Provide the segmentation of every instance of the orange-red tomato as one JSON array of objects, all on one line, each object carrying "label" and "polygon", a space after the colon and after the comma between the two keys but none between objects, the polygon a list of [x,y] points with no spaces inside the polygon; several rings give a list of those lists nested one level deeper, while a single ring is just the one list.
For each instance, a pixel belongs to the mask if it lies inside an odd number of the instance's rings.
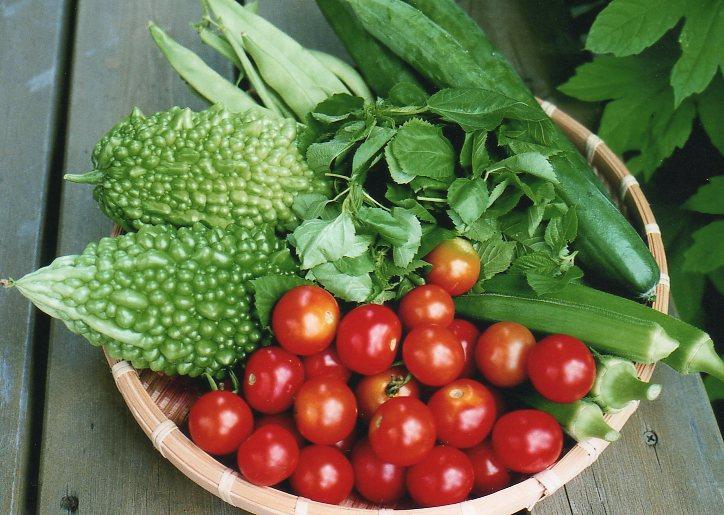
[{"label": "orange-red tomato", "polygon": [[506,467],[513,471],[528,474],[539,472],[554,463],[560,455],[563,443],[563,433],[559,424],[550,414],[534,409],[525,409],[510,412],[502,416],[495,424],[492,435],[492,444],[494,452]]},{"label": "orange-red tomato", "polygon": [[475,355],[474,348],[481,333],[476,326],[470,322],[462,319],[454,319],[452,323],[447,327],[458,339],[462,345],[465,356],[465,364],[463,370],[460,375],[461,378],[468,377],[472,377],[475,373],[476,368],[475,363]]},{"label": "orange-red tomato", "polygon": [[438,440],[445,444],[460,448],[467,448],[477,445],[487,437],[491,430],[496,417],[495,399],[487,387],[478,382],[471,379],[458,379],[436,391],[427,403],[435,420]]},{"label": "orange-red tomato", "polygon": [[419,398],[420,394],[418,382],[413,378],[408,378],[408,372],[400,367],[395,367],[383,372],[370,376],[363,377],[357,385],[355,392],[360,418],[364,421],[368,421],[379,407],[385,402],[394,397],[412,397]]},{"label": "orange-red tomato", "polygon": [[332,377],[338,379],[343,382],[348,382],[352,374],[350,370],[343,364],[336,351],[333,347],[328,347],[320,352],[303,358],[303,363],[305,371],[305,378],[310,379],[316,377]]},{"label": "orange-red tomato", "polygon": [[389,368],[393,363],[401,339],[402,327],[401,323],[395,312],[388,307],[376,304],[367,304],[356,307],[346,314],[340,323],[336,341],[336,348],[340,359],[350,369],[358,373],[368,375],[376,374]]},{"label": "orange-red tomato", "polygon": [[189,432],[194,443],[209,454],[224,455],[236,451],[240,444],[249,436],[253,428],[253,415],[247,403],[240,397],[232,392],[219,390],[209,392],[200,397],[193,405],[189,414]]},{"label": "orange-red tomato", "polygon": [[413,289],[404,296],[400,302],[398,311],[403,324],[408,330],[423,325],[438,325],[446,328],[454,320],[455,306],[452,297],[442,287],[432,284],[426,284]]},{"label": "orange-red tomato", "polygon": [[449,446],[441,445],[432,449],[422,461],[414,465],[408,470],[406,483],[410,495],[414,501],[425,507],[438,506],[457,503],[464,501],[472,489],[474,480],[474,471],[471,463],[467,456],[459,450]]},{"label": "orange-red tomato", "polygon": [[479,256],[469,241],[461,238],[455,238],[442,242],[423,259],[433,265],[427,276],[428,282],[441,286],[451,295],[460,295],[471,289],[480,277],[481,263]]},{"label": "orange-red tomato", "polygon": [[312,445],[301,449],[299,457],[299,463],[289,480],[293,490],[298,494],[312,500],[332,504],[338,504],[350,494],[354,484],[354,475],[352,466],[347,458],[337,448],[321,445]]},{"label": "orange-red tomato", "polygon": [[358,492],[369,501],[380,504],[393,502],[403,498],[405,491],[405,468],[385,462],[375,454],[367,439],[358,442],[352,453],[351,460],[355,477],[355,486]]},{"label": "orange-red tomato", "polygon": [[262,415],[256,422],[255,426],[257,429],[269,425],[276,425],[289,431],[294,437],[300,448],[307,443],[298,430],[292,414],[288,412],[283,413]]},{"label": "orange-red tomato", "polygon": [[474,472],[474,485],[472,491],[473,495],[480,496],[491,494],[508,486],[511,481],[511,474],[505,467],[502,462],[494,453],[489,439],[479,445],[465,450],[466,454],[472,463]]},{"label": "orange-red tomato", "polygon": [[271,424],[259,428],[240,445],[237,455],[237,463],[241,472],[248,481],[259,486],[269,486],[274,485],[288,478],[297,466],[299,455],[299,447],[292,433],[278,425]]},{"label": "orange-red tomato", "polygon": [[383,461],[401,466],[407,466],[417,463],[422,460],[433,447],[436,439],[436,431],[433,417],[428,407],[418,399],[410,397],[395,397],[381,405],[372,417],[369,427],[369,441],[376,455]]},{"label": "orange-red tomato", "polygon": [[279,347],[272,346],[259,349],[252,354],[246,364],[243,387],[244,397],[251,407],[260,413],[271,414],[280,413],[290,408],[293,403],[294,397],[304,381],[304,368],[298,357]]},{"label": "orange-red tomato", "polygon": [[557,403],[570,403],[581,399],[589,392],[593,385],[596,375],[596,365],[593,355],[583,342],[574,337],[561,334],[554,334],[546,337],[536,344],[530,352],[527,362],[527,369],[528,375],[535,389],[544,397]]},{"label": "orange-red tomato", "polygon": [[308,440],[319,445],[332,445],[346,438],[354,429],[357,418],[357,408],[354,393],[345,383],[332,378],[318,377],[305,382],[300,389],[295,400],[295,420],[300,433]]},{"label": "orange-red tomato", "polygon": [[317,286],[303,285],[294,288],[285,293],[275,305],[272,316],[272,330],[280,345],[291,353],[299,355],[310,355],[321,351],[333,341],[340,316],[339,306],[333,296],[325,290]]},{"label": "orange-red tomato", "polygon": [[528,355],[536,343],[534,336],[528,329],[521,325],[513,322],[499,322],[492,325],[482,333],[478,340],[475,350],[476,364],[486,380],[496,386],[503,387],[511,387],[523,383],[527,378],[526,363]]},{"label": "orange-red tomato", "polygon": [[417,327],[408,333],[404,341],[402,355],[404,364],[417,380],[424,384],[432,386],[442,386],[458,378],[464,366],[464,352],[457,338],[448,329],[438,326],[431,325]]}]

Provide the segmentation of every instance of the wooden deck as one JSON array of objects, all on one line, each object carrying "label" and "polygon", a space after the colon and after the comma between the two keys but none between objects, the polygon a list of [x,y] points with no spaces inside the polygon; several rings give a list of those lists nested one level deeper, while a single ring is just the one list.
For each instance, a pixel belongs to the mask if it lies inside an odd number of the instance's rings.
[{"label": "wooden deck", "polygon": [[[0,276],[18,277],[51,261],[54,256],[79,252],[87,242],[108,234],[111,224],[94,204],[89,187],[62,184],[64,171],[81,172],[89,168],[91,151],[98,138],[136,104],[146,113],[176,105],[203,106],[164,61],[147,34],[146,23],[152,19],[229,75],[231,70],[201,46],[188,24],[200,15],[196,0],[0,0],[0,219]],[[85,513],[230,513],[237,511],[189,481],[157,453],[127,411],[100,351],[37,311],[14,291],[0,293],[0,513],[55,513],[63,511]],[[610,447],[588,471],[534,509],[536,513],[648,514],[653,513],[720,513],[724,502],[724,445],[699,377],[681,377],[662,365],[653,377],[665,387],[660,400],[642,405],[623,430],[623,439]],[[307,45],[332,51],[338,47],[311,0],[262,0],[262,13]],[[474,8],[499,8],[503,1],[463,1]]]}]

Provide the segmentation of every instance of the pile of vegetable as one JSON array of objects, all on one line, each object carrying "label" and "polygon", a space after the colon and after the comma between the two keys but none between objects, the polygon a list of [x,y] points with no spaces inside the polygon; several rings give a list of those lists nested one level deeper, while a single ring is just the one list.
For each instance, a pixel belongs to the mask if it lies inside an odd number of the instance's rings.
[{"label": "pile of vegetable", "polygon": [[[537,102],[481,31],[452,0],[317,0],[360,71],[333,56],[306,49],[255,13],[254,3],[243,7],[232,0],[203,0],[204,18],[195,27],[202,41],[230,60],[239,70],[239,83],[231,83],[153,24],[149,28],[157,45],[184,80],[214,105],[199,113],[176,107],[147,117],[135,109],[100,141],[93,152],[93,171],[67,180],[94,185],[93,194],[103,212],[129,233],[90,244],[81,255],[64,257],[16,281],[6,280],[40,308],[116,358],[163,373],[206,377],[215,390],[201,397],[190,412],[189,433],[198,446],[214,455],[236,454],[240,471],[251,483],[269,486],[288,480],[292,490],[308,498],[338,504],[353,490],[374,503],[394,503],[406,494],[424,507],[452,503],[506,487],[513,473],[533,474],[555,463],[564,447],[562,429],[575,440],[619,438],[602,416],[637,400],[657,398],[661,388],[639,380],[633,362],[664,362],[683,373],[705,371],[722,379],[724,367],[707,333],[645,306],[659,279],[659,270],[641,238],[616,208],[580,154],[542,111]],[[589,287],[594,280],[637,299],[632,300]]]}]

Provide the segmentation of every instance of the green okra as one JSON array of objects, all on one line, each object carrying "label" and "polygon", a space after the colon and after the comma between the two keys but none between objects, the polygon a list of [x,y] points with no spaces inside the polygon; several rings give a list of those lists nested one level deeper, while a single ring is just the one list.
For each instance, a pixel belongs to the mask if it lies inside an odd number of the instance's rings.
[{"label": "green okra", "polygon": [[655,400],[661,392],[661,385],[649,383],[639,379],[634,364],[630,361],[618,357],[596,354],[597,369],[595,382],[589,394],[590,398],[595,402],[606,412],[614,412],[622,410],[634,400]]}]

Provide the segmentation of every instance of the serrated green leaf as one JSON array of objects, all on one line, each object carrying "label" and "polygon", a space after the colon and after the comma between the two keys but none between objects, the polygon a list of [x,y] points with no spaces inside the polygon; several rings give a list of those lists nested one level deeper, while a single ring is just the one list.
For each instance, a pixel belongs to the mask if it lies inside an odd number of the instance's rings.
[{"label": "serrated green leaf", "polygon": [[694,195],[687,200],[683,207],[690,210],[710,214],[724,214],[724,175],[711,177],[708,183],[700,187]]},{"label": "serrated green leaf", "polygon": [[358,173],[368,166],[373,159],[394,135],[397,130],[385,127],[374,126],[365,140],[357,149],[354,154],[352,162],[352,171],[353,175]]},{"label": "serrated green leaf", "polygon": [[353,146],[354,142],[332,139],[332,140],[319,143],[313,143],[307,148],[306,159],[307,163],[312,170],[317,173],[322,173],[329,172],[333,161],[342,154]]},{"label": "serrated green leaf", "polygon": [[421,222],[436,223],[435,217],[421,204],[417,201],[414,192],[406,186],[394,184],[389,184],[385,196],[385,198],[397,206],[402,207],[412,212]]},{"label": "serrated green leaf", "polygon": [[689,272],[706,273],[712,272],[720,267],[724,266],[724,220],[720,220],[710,223],[693,233],[694,244],[685,252],[684,270]]},{"label": "serrated green leaf", "polygon": [[347,213],[343,213],[331,221],[315,219],[303,222],[292,234],[291,240],[300,256],[303,269],[309,269],[326,262],[335,261],[344,257],[355,257],[364,253],[371,242],[369,238],[357,235],[351,218]]},{"label": "serrated green leaf", "polygon": [[422,258],[428,254],[438,245],[444,241],[455,238],[457,235],[454,231],[430,224],[425,224],[422,228],[422,232],[421,245],[415,257]]},{"label": "serrated green leaf", "polygon": [[335,265],[335,263],[326,263],[315,266],[308,275],[309,278],[313,278],[332,294],[341,299],[351,302],[364,302],[371,294],[373,290],[372,280],[370,274],[352,275],[346,274],[340,271]]},{"label": "serrated green leaf", "polygon": [[463,144],[461,148],[459,159],[460,166],[464,168],[472,168],[472,160],[473,144],[475,136],[474,135],[475,133],[466,132],[464,136],[464,140]]},{"label": "serrated green leaf", "polygon": [[724,3],[720,0],[696,0],[687,3],[686,21],[679,37],[682,54],[674,66],[671,73],[671,84],[674,90],[675,106],[679,105],[683,100],[692,94],[704,91],[714,76],[718,67],[722,65],[724,57]]},{"label": "serrated green leaf", "polygon": [[527,227],[527,231],[528,235],[532,237],[535,233],[539,227],[543,219],[545,209],[545,205],[533,205],[526,210],[528,223]]},{"label": "serrated green leaf", "polygon": [[407,234],[407,238],[405,242],[401,244],[393,246],[393,260],[395,264],[400,267],[406,267],[412,262],[420,247],[422,234],[422,228],[420,222],[415,215],[411,212],[402,208],[396,207],[392,209],[392,214],[402,225],[405,229]]},{"label": "serrated green leaf", "polygon": [[449,209],[448,214],[452,221],[459,235],[471,240],[481,242],[485,242],[498,232],[496,220],[483,217],[479,218],[470,224],[467,224],[453,211]]},{"label": "serrated green leaf", "polygon": [[321,216],[330,199],[319,193],[303,193],[297,195],[294,199],[292,206],[292,210],[296,216],[303,220],[308,220],[318,218]]},{"label": "serrated green leaf", "polygon": [[697,107],[700,119],[705,130],[711,141],[721,154],[724,155],[724,109],[721,108],[724,106],[724,80],[721,75],[717,75],[707,88],[697,99]]},{"label": "serrated green leaf", "polygon": [[508,170],[517,173],[527,173],[547,180],[553,183],[557,184],[558,180],[551,164],[545,156],[536,152],[527,152],[509,157],[497,162],[486,169],[490,172],[502,170]]},{"label": "serrated green leaf", "polygon": [[385,157],[392,180],[398,184],[403,185],[409,184],[415,177],[414,175],[406,173],[402,168],[393,153],[389,143],[384,150]]},{"label": "serrated green leaf", "polygon": [[568,209],[566,213],[562,216],[551,219],[548,224],[545,231],[544,238],[545,242],[557,253],[561,251],[567,244],[573,241],[577,234],[578,219],[575,209]]},{"label": "serrated green leaf", "polygon": [[446,120],[456,123],[462,127],[465,132],[472,132],[478,130],[491,130],[497,127],[506,118],[529,120],[542,120],[546,116],[538,109],[533,109],[523,102],[506,96],[494,91],[478,88],[457,88],[455,89],[444,89],[436,93],[428,99],[427,104],[431,111],[441,116]]},{"label": "serrated green leaf", "polygon": [[392,103],[399,106],[423,106],[426,104],[428,97],[427,93],[418,85],[413,83],[403,81],[398,83],[391,88],[388,94],[388,100]]},{"label": "serrated green leaf", "polygon": [[498,274],[504,272],[510,267],[515,251],[515,243],[503,241],[501,237],[489,239],[478,248],[478,253],[481,259],[481,276],[485,279],[489,279]]},{"label": "serrated green leaf", "polygon": [[526,272],[530,271],[545,275],[546,274],[552,274],[558,269],[558,263],[551,255],[546,252],[532,252],[534,253],[525,254],[520,256],[515,259],[512,266],[517,270]]},{"label": "serrated green leaf", "polygon": [[357,214],[358,220],[375,230],[380,236],[393,245],[401,245],[405,243],[407,239],[407,228],[406,223],[396,217],[392,213],[380,208],[362,207]]},{"label": "serrated green leaf", "polygon": [[613,0],[596,18],[590,30],[586,40],[586,49],[599,54],[611,53],[617,56],[624,56],[638,53],[658,40],[670,29],[674,26],[684,13],[685,0],[667,0],[663,2],[659,0]]},{"label": "serrated green leaf", "polygon": [[253,279],[251,283],[254,289],[254,308],[258,317],[262,327],[268,327],[270,323],[271,315],[274,306],[281,296],[293,288],[301,285],[314,284],[309,281],[296,276],[280,275],[271,275]]},{"label": "serrated green leaf", "polygon": [[530,287],[539,295],[553,294],[561,291],[569,284],[581,278],[583,274],[579,268],[574,266],[565,271],[564,273],[556,276],[545,273],[540,273],[533,270],[525,271],[526,279]]},{"label": "serrated green leaf", "polygon": [[448,179],[454,176],[455,154],[451,143],[442,133],[441,128],[418,119],[414,119],[405,123],[402,127],[398,129],[397,133],[390,143],[391,151],[399,167],[405,174],[436,179]]},{"label": "serrated green leaf", "polygon": [[475,179],[461,178],[457,178],[450,186],[448,190],[447,197],[448,203],[453,211],[460,217],[465,224],[471,224],[483,214],[487,206],[488,198],[488,192],[486,184],[484,180],[480,178]]},{"label": "serrated green leaf", "polygon": [[471,161],[473,173],[478,174],[490,164],[491,158],[488,152],[486,145],[488,133],[479,131],[475,133],[472,149],[472,154]]}]

